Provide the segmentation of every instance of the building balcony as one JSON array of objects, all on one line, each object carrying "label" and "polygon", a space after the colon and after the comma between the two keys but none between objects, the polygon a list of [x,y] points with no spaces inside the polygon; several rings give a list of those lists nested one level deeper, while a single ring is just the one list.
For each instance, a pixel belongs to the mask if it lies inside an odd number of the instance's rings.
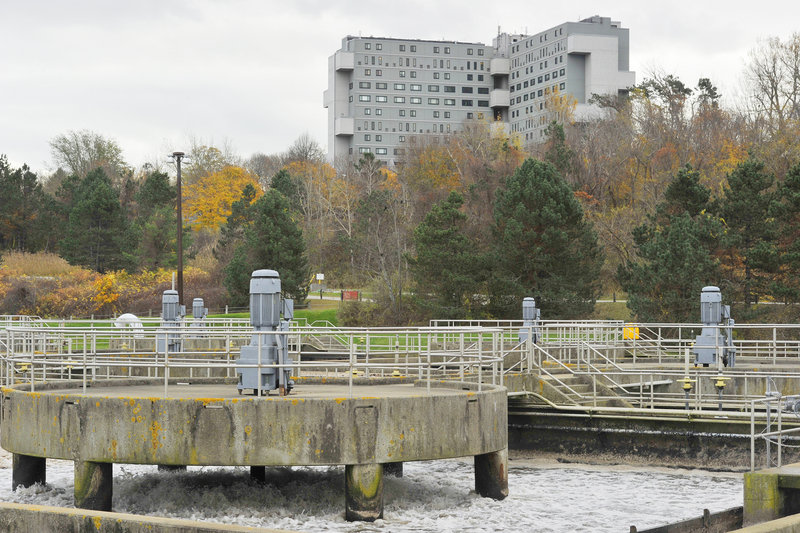
[{"label": "building balcony", "polygon": [[489,67],[492,76],[508,76],[510,73],[510,60],[507,58],[496,58],[491,58]]},{"label": "building balcony", "polygon": [[336,71],[352,71],[354,68],[355,58],[355,54],[352,52],[348,52],[340,50],[335,53],[334,65]]},{"label": "building balcony", "polygon": [[504,89],[495,89],[490,92],[490,97],[489,104],[491,108],[502,107],[509,107],[510,101],[509,91]]},{"label": "building balcony", "polygon": [[350,117],[341,117],[335,119],[334,132],[335,136],[353,136],[355,129],[355,123],[354,118]]}]

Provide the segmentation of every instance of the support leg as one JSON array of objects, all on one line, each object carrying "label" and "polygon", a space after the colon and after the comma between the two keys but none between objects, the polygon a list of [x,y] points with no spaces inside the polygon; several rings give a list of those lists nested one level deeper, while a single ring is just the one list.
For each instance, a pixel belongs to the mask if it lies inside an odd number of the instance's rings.
[{"label": "support leg", "polygon": [[17,486],[29,487],[37,483],[44,484],[46,481],[46,459],[44,458],[18,454],[13,454],[12,459],[12,490],[16,490]]},{"label": "support leg", "polygon": [[383,464],[367,464],[365,465],[345,465],[346,516],[346,521],[373,521],[383,517]]},{"label": "support leg", "polygon": [[86,461],[74,461],[74,489],[75,507],[79,508],[102,511],[111,511],[113,488],[112,463],[101,463]]},{"label": "support leg", "polygon": [[383,464],[384,471],[384,475],[396,477],[401,478],[403,477],[403,462],[392,462]]},{"label": "support leg", "polygon": [[508,452],[506,447],[505,449],[475,456],[475,475],[476,491],[480,496],[501,500],[508,496]]},{"label": "support leg", "polygon": [[260,483],[266,483],[266,470],[265,466],[250,466],[250,475],[253,480]]}]

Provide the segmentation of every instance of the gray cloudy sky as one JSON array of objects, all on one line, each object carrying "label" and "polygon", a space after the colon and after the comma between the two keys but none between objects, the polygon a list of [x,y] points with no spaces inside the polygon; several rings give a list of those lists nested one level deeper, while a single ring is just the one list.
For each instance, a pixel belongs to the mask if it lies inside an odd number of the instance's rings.
[{"label": "gray cloudy sky", "polygon": [[687,84],[694,85],[699,77],[710,77],[726,97],[737,93],[746,56],[761,37],[786,37],[800,29],[800,3],[796,0],[671,2],[583,0],[569,2],[458,0],[397,1],[245,0],[0,0],[0,154],[7,154],[12,165],[27,163],[36,171],[46,172],[52,167],[48,140],[69,130],[89,129],[119,142],[128,163],[137,166],[187,146],[190,135],[216,145],[228,141],[241,156],[282,151],[304,131],[326,146],[326,111],[322,106],[322,94],[327,84],[327,59],[340,45],[346,34],[490,42],[498,30],[534,33],[563,22],[598,14],[620,21],[631,31],[631,68],[637,72],[637,82],[655,69],[678,75]]}]

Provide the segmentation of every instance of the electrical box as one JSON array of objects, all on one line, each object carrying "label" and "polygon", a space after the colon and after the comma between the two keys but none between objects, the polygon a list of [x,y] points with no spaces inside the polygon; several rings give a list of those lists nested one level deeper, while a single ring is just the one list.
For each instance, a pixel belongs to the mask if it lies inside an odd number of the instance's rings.
[{"label": "electrical box", "polygon": [[722,356],[722,366],[731,367],[735,366],[735,348],[733,344],[732,332],[735,323],[730,314],[730,306],[722,304],[722,296],[719,288],[714,286],[707,286],[702,289],[701,296],[701,319],[703,326],[700,335],[696,337],[693,352],[695,356],[695,365],[709,366],[718,363],[718,354]]}]

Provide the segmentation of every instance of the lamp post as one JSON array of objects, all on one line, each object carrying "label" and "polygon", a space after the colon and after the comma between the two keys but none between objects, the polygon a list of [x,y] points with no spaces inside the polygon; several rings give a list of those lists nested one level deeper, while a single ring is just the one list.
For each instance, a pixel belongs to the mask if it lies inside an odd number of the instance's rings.
[{"label": "lamp post", "polygon": [[184,152],[176,151],[171,154],[176,163],[177,169],[177,179],[176,183],[177,195],[177,288],[179,300],[179,305],[182,305],[184,301],[183,296],[183,259],[182,236],[182,203],[181,180],[181,162],[184,156]]}]

